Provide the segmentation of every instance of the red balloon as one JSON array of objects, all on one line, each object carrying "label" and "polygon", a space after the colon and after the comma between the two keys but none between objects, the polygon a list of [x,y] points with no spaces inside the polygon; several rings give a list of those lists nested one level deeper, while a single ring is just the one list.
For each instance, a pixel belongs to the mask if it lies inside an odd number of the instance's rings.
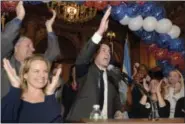
[{"label": "red balloon", "polygon": [[155,53],[157,49],[159,49],[157,45],[155,44],[151,44],[148,49],[150,53],[151,52],[153,55]]},{"label": "red balloon", "polygon": [[175,52],[171,54],[170,59],[170,63],[175,66],[181,66],[181,67],[185,65],[185,61],[183,56],[179,53],[177,52]]},{"label": "red balloon", "polygon": [[137,1],[135,2],[141,5],[142,5],[146,2],[142,1]]},{"label": "red balloon", "polygon": [[155,58],[158,60],[164,60],[168,59],[168,50],[166,49],[158,48],[155,52]]},{"label": "red balloon", "polygon": [[15,11],[18,1],[2,1],[1,4],[1,11],[4,12],[10,12]]},{"label": "red balloon", "polygon": [[109,1],[109,4],[115,6],[119,5],[121,2],[122,1]]},{"label": "red balloon", "polygon": [[107,6],[108,2],[106,1],[95,1],[95,6],[93,6],[99,10],[102,10]]},{"label": "red balloon", "polygon": [[93,1],[86,1],[84,4],[85,6],[90,7],[94,7],[95,2]]}]

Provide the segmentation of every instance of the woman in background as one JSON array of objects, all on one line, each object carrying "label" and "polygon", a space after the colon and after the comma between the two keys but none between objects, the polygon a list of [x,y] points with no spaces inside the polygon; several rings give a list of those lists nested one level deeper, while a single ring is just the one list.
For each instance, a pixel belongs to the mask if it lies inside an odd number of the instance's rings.
[{"label": "woman in background", "polygon": [[166,85],[165,92],[165,99],[169,101],[170,103],[170,118],[174,118],[176,104],[179,99],[183,97],[184,97],[184,80],[182,74],[177,70],[173,70],[171,71],[170,71],[168,76],[166,80],[165,78]]},{"label": "woman in background", "polygon": [[[166,100],[164,100],[164,87],[165,85],[163,80],[161,79],[163,78],[162,76],[160,77],[158,76],[160,72],[153,72],[153,75],[152,73],[151,78],[152,78],[148,85],[146,79],[143,79],[143,85],[146,91],[150,93],[151,94],[150,96],[154,106],[153,106],[156,111],[156,117],[168,118],[170,113],[170,103]],[[150,114],[152,106],[151,103],[150,99],[148,98],[146,94],[143,94],[142,99],[141,97],[140,101],[138,105],[139,110],[140,108],[140,117],[143,118],[148,118]]]}]

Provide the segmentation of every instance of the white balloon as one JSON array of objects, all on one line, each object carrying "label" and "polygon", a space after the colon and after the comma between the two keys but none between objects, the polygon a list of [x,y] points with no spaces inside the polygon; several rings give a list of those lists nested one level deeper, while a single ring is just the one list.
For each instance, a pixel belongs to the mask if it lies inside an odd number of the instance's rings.
[{"label": "white balloon", "polygon": [[168,33],[168,34],[172,39],[180,37],[179,36],[181,31],[179,27],[175,25],[173,25],[171,29]]},{"label": "white balloon", "polygon": [[139,30],[142,26],[143,24],[143,19],[141,15],[138,16],[134,18],[131,18],[129,22],[129,26],[128,24],[130,30],[135,31]]},{"label": "white balloon", "polygon": [[124,25],[128,25],[131,18],[130,17],[126,15],[126,16],[119,21],[120,23],[120,24]]},{"label": "white balloon", "polygon": [[146,18],[145,18],[143,22],[143,27],[146,31],[150,32],[156,29],[157,25],[157,19],[154,17],[150,16]]},{"label": "white balloon", "polygon": [[52,0],[44,0],[41,2],[48,3]]},{"label": "white balloon", "polygon": [[170,31],[172,27],[172,23],[169,19],[165,18],[162,19],[158,21],[156,31],[159,33],[166,33]]}]

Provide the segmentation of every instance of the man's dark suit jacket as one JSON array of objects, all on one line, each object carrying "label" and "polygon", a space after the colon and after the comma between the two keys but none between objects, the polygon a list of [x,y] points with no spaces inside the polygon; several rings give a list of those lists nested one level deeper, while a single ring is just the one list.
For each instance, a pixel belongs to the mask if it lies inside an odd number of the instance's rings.
[{"label": "man's dark suit jacket", "polygon": [[[80,88],[75,101],[67,117],[67,120],[70,121],[80,121],[80,119],[87,118],[89,118],[90,114],[93,109],[93,105],[96,104],[98,104],[99,96],[98,91],[99,93],[98,83],[100,79],[100,71],[99,69],[94,63],[90,64],[91,59],[93,58],[93,54],[94,54],[98,47],[99,46],[91,41],[93,40],[89,40],[84,47],[81,52],[76,61],[76,73],[77,77],[81,77],[76,81],[80,84],[79,85]],[[110,81],[110,77],[108,77],[108,118],[113,118],[115,113],[117,110],[121,110],[121,104],[119,95],[117,87],[116,88],[117,84],[114,82]],[[107,70],[107,76],[109,72]]]}]

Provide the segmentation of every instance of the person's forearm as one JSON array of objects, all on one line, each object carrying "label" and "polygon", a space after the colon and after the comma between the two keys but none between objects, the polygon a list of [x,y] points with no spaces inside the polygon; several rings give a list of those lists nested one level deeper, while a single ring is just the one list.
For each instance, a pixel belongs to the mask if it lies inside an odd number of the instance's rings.
[{"label": "person's forearm", "polygon": [[48,35],[48,46],[46,52],[45,51],[44,56],[51,62],[53,62],[56,58],[59,54],[60,56],[60,50],[59,46],[58,39],[54,32],[49,32]]},{"label": "person's forearm", "polygon": [[145,95],[143,95],[140,101],[140,104],[145,105],[147,100],[147,96]]},{"label": "person's forearm", "polygon": [[7,56],[13,49],[14,48],[13,43],[14,39],[15,40],[19,33],[19,29],[20,31],[22,21],[20,19],[16,18],[13,19],[13,20],[7,23],[4,30],[2,31],[1,36],[2,36],[1,39],[1,49],[2,47],[1,53],[1,57],[3,58]]},{"label": "person's forearm", "polygon": [[164,107],[166,104],[161,94],[162,93],[157,93],[158,100],[159,104],[160,107]]}]

